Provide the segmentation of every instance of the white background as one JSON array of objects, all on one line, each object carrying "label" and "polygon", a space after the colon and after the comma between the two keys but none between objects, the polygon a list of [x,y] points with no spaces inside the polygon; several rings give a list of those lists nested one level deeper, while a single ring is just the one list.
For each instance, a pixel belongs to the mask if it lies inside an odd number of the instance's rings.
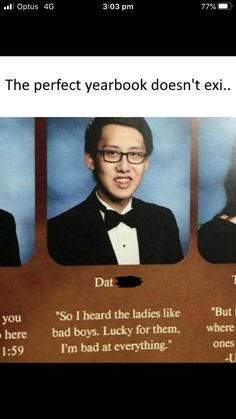
[{"label": "white background", "polygon": [[[236,116],[236,57],[0,57],[0,116],[105,116],[193,116]],[[147,81],[149,88],[151,83],[157,79],[167,82],[191,81],[193,79],[200,81],[201,90],[197,91],[194,87],[189,91],[154,91],[150,89],[146,91],[95,91],[88,94],[84,88],[80,91],[50,91],[42,90],[36,94],[33,90],[34,82],[54,82],[60,79],[67,82],[79,80],[83,82],[113,82],[115,78],[122,82],[133,82],[143,80]],[[8,91],[5,79],[15,79],[21,82],[30,82],[30,91],[16,90]],[[206,91],[203,86],[207,82],[218,82],[222,79],[225,90],[218,90]]]}]

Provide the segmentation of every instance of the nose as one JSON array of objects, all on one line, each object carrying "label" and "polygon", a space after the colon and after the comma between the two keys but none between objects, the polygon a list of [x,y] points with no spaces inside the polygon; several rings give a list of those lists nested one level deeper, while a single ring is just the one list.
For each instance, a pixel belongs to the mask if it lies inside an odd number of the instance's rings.
[{"label": "nose", "polygon": [[127,155],[122,155],[121,159],[117,164],[117,170],[119,171],[126,172],[130,170],[130,165],[127,159]]}]

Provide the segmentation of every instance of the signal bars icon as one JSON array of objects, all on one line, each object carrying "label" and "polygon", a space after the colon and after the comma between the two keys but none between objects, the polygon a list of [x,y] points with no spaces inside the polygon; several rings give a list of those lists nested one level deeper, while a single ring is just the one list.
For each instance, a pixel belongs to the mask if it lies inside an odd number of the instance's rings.
[{"label": "signal bars icon", "polygon": [[7,10],[13,10],[14,8],[14,3],[10,4],[9,4],[3,7],[5,8],[2,9]]}]

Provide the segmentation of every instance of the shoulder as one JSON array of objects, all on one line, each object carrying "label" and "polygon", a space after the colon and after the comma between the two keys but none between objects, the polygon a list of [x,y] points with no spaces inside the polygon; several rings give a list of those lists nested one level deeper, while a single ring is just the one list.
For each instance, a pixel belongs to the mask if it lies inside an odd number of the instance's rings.
[{"label": "shoulder", "polygon": [[199,243],[211,242],[215,244],[220,238],[221,242],[227,242],[229,238],[236,238],[236,224],[232,223],[227,220],[223,219],[219,217],[216,217],[211,220],[205,223],[199,228],[198,235],[198,239]]},{"label": "shoulder", "polygon": [[75,217],[77,218],[79,214],[84,212],[84,207],[83,203],[81,203],[69,209],[64,212],[59,214],[52,218],[48,220],[49,225],[53,224],[62,223],[73,220]]},{"label": "shoulder", "polygon": [[172,212],[169,208],[155,204],[146,202],[142,200],[135,198],[133,198],[133,206],[138,210],[143,212],[150,216],[151,215],[157,215],[165,217],[174,217],[173,213]]},{"label": "shoulder", "polygon": [[2,209],[0,209],[0,218],[3,222],[3,220],[5,221],[14,222],[14,218],[12,214],[9,212]]},{"label": "shoulder", "polygon": [[236,238],[236,225],[230,222],[219,217],[216,217],[211,220],[203,224],[200,228],[198,232],[198,246],[201,256],[209,262],[214,263],[222,263],[231,262],[235,263],[236,257],[234,249],[235,249],[234,245]]},{"label": "shoulder", "polygon": [[86,219],[87,219],[90,212],[94,210],[94,205],[93,200],[91,194],[87,199],[73,207],[58,215],[48,220],[48,224],[50,228],[51,227],[55,225],[67,225],[75,222],[78,223],[78,222],[83,223],[85,218]]},{"label": "shoulder", "polygon": [[230,228],[230,223],[224,220],[219,217],[214,217],[214,218],[208,221],[201,225],[201,226],[199,229],[199,235],[202,236],[214,234],[217,232],[220,233],[220,232],[224,232],[227,228],[229,226]]}]

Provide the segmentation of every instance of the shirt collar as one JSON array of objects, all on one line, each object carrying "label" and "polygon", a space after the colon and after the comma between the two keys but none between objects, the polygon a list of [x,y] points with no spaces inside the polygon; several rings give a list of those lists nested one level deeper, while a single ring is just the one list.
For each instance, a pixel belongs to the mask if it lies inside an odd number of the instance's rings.
[{"label": "shirt collar", "polygon": [[[114,210],[114,208],[113,208],[109,205],[103,200],[100,198],[97,191],[95,191],[97,199],[106,207],[106,209],[115,211]],[[131,210],[132,208],[132,197],[129,202],[125,208],[123,210],[121,214],[125,214]]]}]

